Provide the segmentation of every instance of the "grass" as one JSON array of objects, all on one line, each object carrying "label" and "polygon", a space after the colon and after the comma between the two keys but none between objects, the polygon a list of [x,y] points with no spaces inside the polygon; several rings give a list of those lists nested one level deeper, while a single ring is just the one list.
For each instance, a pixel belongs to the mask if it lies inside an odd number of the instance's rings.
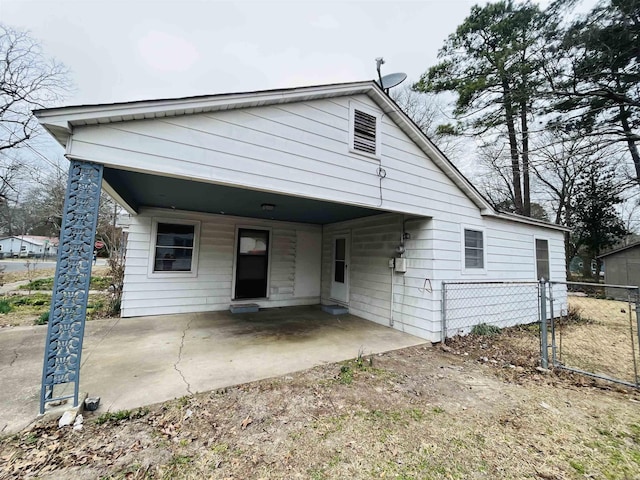
[{"label": "grass", "polygon": [[[25,285],[20,285],[19,290],[40,291],[50,291],[53,289],[54,281],[54,277],[47,277],[34,280]],[[101,291],[106,290],[110,287],[112,281],[111,277],[105,276],[92,276],[90,282],[90,290],[97,290]]]},{"label": "grass", "polygon": [[128,420],[132,420],[144,417],[149,413],[149,408],[140,408],[133,410],[120,410],[113,412],[107,412],[101,415],[96,419],[95,424],[102,425],[108,423],[115,423]]}]

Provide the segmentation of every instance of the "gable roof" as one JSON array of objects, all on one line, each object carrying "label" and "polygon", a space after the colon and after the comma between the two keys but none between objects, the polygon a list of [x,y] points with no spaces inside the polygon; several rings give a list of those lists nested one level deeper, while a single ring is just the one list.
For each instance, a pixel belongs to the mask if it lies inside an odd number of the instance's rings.
[{"label": "gable roof", "polygon": [[74,127],[113,123],[127,121],[149,119],[264,106],[364,94],[376,103],[398,126],[445,174],[479,209],[481,214],[512,221],[548,228],[566,230],[562,227],[549,223],[497,211],[491,204],[426,135],[373,80],[367,81],[247,92],[164,99],[135,101],[119,103],[74,106],[34,110],[34,113],[46,130],[64,147],[72,134]]},{"label": "gable roof", "polygon": [[628,245],[620,247],[600,255],[598,258],[603,258],[611,255],[620,253],[627,250],[636,248],[640,248],[640,241],[639,241]]}]

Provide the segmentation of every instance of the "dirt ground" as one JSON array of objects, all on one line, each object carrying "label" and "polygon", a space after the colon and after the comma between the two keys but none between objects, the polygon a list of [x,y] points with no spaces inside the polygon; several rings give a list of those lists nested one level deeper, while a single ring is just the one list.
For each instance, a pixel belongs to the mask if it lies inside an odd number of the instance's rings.
[{"label": "dirt ground", "polygon": [[[640,478],[640,393],[580,377],[537,372],[525,355],[499,347],[508,336],[489,337],[470,336],[443,351],[438,347],[420,346],[342,363],[326,365],[296,374],[182,398],[137,411],[87,414],[81,431],[58,427],[55,422],[36,426],[0,441],[0,478],[82,479],[86,478],[133,479],[151,478],[274,479],[392,478],[397,479],[577,479],[592,478],[625,479]],[[519,357],[522,364],[510,363]]]}]

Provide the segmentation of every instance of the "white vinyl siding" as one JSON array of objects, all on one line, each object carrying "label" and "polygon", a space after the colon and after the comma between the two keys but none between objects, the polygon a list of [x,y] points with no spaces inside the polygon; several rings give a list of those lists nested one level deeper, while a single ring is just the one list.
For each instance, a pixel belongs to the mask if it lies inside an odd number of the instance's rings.
[{"label": "white vinyl siding", "polygon": [[[132,217],[128,236],[122,306],[122,315],[126,317],[148,315],[225,310],[232,304],[234,255],[236,227],[248,224],[246,218],[152,209]],[[320,300],[320,285],[317,276],[320,269],[320,248],[321,228],[309,225],[251,219],[251,225],[271,229],[271,261],[269,291],[269,298],[252,301],[263,307],[270,307],[319,304]],[[149,253],[152,246],[152,224],[154,216],[166,220],[200,222],[198,265],[197,276],[188,277],[167,273],[163,275],[148,276],[150,257]],[[308,269],[297,269],[297,256],[295,252],[300,249],[304,251],[299,257]],[[297,240],[298,233],[312,239],[308,244],[300,244]],[[297,283],[302,289],[296,294]]]},{"label": "white vinyl siding", "polygon": [[[352,99],[346,97],[210,113],[75,128],[69,155],[141,172],[154,172],[186,179],[240,186],[250,188],[425,216],[456,215],[463,219],[477,219],[479,210],[397,125],[387,115],[383,115],[369,97],[362,95]],[[379,112],[379,162],[368,156],[348,149],[351,103],[368,112]],[[379,166],[385,169],[386,175],[382,182],[382,200],[380,194]]]},{"label": "white vinyl siding", "polygon": [[[389,266],[389,259],[396,256],[396,248],[399,244],[403,228],[403,215],[387,214],[328,225],[323,230],[322,302],[326,304],[334,303],[330,297],[332,262],[332,242],[335,235],[350,233],[349,298],[348,306],[350,313],[383,325],[390,326],[390,316],[393,315],[393,328],[428,339],[436,338],[440,329],[433,324],[433,306],[430,282],[432,271],[431,227],[429,219],[419,218],[406,221],[405,227],[411,238],[405,242],[405,256],[408,266],[407,274],[394,273]],[[392,281],[394,290],[393,307],[391,303],[391,291]]]},{"label": "white vinyl siding", "polygon": [[[222,310],[229,308],[232,294],[235,226],[258,223],[273,230],[268,299],[255,302],[264,307],[330,302],[331,244],[334,234],[350,233],[349,312],[388,326],[392,317],[395,328],[432,340],[440,340],[442,281],[536,280],[534,235],[548,237],[550,274],[553,279],[564,279],[564,245],[562,232],[481,215],[478,207],[442,171],[436,163],[366,94],[250,108],[87,126],[75,126],[69,156],[97,162],[115,168],[367,207],[380,210],[381,215],[323,226],[239,219],[226,216],[173,212],[172,217],[201,221],[197,276],[193,278],[147,278],[153,211],[143,211],[132,222],[128,246],[123,305],[123,316]],[[376,156],[353,150],[353,109],[376,116]],[[483,269],[464,269],[465,247],[462,228],[483,232]],[[406,241],[407,274],[392,273],[388,263],[400,241],[403,227],[412,237]],[[386,176],[381,180],[378,169],[384,169]],[[155,215],[170,215],[164,209]]]}]

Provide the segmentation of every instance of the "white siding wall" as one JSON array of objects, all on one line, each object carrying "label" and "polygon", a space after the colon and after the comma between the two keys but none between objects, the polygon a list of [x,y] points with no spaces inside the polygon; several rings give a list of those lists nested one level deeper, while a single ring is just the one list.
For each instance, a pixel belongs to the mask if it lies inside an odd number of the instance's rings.
[{"label": "white siding wall", "polygon": [[[477,208],[401,130],[387,115],[382,118],[382,159],[378,160],[349,152],[349,104],[354,101],[380,111],[369,97],[362,95],[351,100],[347,97],[158,119],[133,121],[75,128],[69,152],[72,156],[130,170],[160,172],[166,175],[241,186],[301,196],[368,206],[380,209],[434,217],[439,211],[466,217],[477,217]],[[381,203],[378,171],[380,166],[386,170]]]},{"label": "white siding wall", "polygon": [[[442,282],[487,282],[492,281],[531,282],[536,280],[535,261],[535,237],[548,239],[552,280],[565,280],[563,233],[543,228],[476,216],[461,225],[459,217],[451,216],[445,220],[411,217],[394,214],[389,214],[324,226],[323,232],[322,304],[338,303],[330,295],[333,253],[333,235],[349,232],[351,239],[349,309],[351,313],[384,325],[390,325],[391,282],[394,281],[393,328],[434,341],[440,340],[442,316]],[[459,333],[467,333],[472,325],[483,322],[496,324],[502,327],[535,321],[538,314],[537,291],[534,285],[477,287],[456,285],[452,297],[458,300],[450,304],[448,310],[449,325],[459,327]],[[463,266],[463,226],[483,230],[486,251],[486,269],[481,273],[465,273]],[[397,256],[395,249],[400,242],[403,225],[410,238],[405,243],[408,270],[406,274],[392,273],[388,263],[389,258]]]},{"label": "white siding wall", "polygon": [[[447,296],[447,316],[448,334],[468,333],[473,325],[480,323],[489,323],[502,327],[537,321],[539,308],[536,287],[532,285],[517,285],[518,282],[536,282],[535,238],[546,239],[549,243],[550,279],[563,282],[566,278],[563,232],[559,231],[492,218],[480,217],[474,221],[460,224],[455,218],[435,221],[436,248],[434,252],[437,266],[435,272],[436,297],[440,306],[436,309],[434,330],[441,329],[442,282],[489,282],[494,281],[517,282],[504,285],[476,286],[452,285]],[[464,227],[484,230],[486,269],[476,273],[464,270],[463,231]]]},{"label": "white siding wall", "polygon": [[[441,281],[535,280],[534,237],[549,238],[552,279],[564,280],[564,246],[561,232],[481,216],[478,207],[470,201],[387,115],[382,115],[382,140],[380,161],[348,151],[349,102],[358,102],[374,110],[380,110],[370,98],[363,95],[200,114],[125,122],[76,128],[68,153],[73,157],[102,163],[113,167],[257,189],[377,208],[390,214],[325,226],[322,241],[312,233],[322,251],[322,301],[330,304],[331,234],[348,231],[351,235],[350,312],[383,324],[389,324],[393,280],[393,327],[433,340],[441,339]],[[125,315],[225,309],[230,303],[233,262],[234,221],[225,217],[203,222],[199,278],[174,282],[147,278],[150,219],[145,214],[132,224],[123,307]],[[309,240],[300,241],[312,228],[274,225],[270,306],[313,301],[320,273],[300,278],[300,272],[312,271],[307,264],[317,264],[317,258],[299,248]],[[463,271],[462,226],[484,230],[487,268],[478,274]],[[387,263],[400,240],[403,224],[412,237],[406,242],[408,273],[392,275]],[[387,174],[380,182],[379,167]]]},{"label": "white siding wall", "polygon": [[[236,226],[250,226],[271,228],[270,296],[268,300],[246,301],[237,303],[258,303],[261,307],[318,304],[320,297],[320,248],[321,228],[311,225],[275,222],[225,216],[155,210],[147,210],[132,218],[128,239],[122,307],[122,315],[126,317],[135,316],[204,311],[227,310],[231,302]],[[153,217],[197,220],[201,222],[197,277],[187,278],[177,275],[173,278],[148,277],[149,252],[152,247],[151,229]],[[299,234],[306,243],[298,241]]]},{"label": "white siding wall", "polygon": [[349,273],[350,277],[349,302],[350,313],[384,325],[390,325],[391,305],[391,286],[393,281],[394,298],[393,305],[393,324],[394,328],[428,339],[433,338],[432,327],[432,298],[428,286],[425,290],[425,280],[433,277],[430,220],[406,218],[406,231],[411,234],[411,239],[405,242],[408,270],[406,274],[393,273],[389,266],[389,259],[397,256],[395,249],[400,244],[403,227],[404,216],[395,214],[389,214],[328,225],[323,230],[322,303],[327,304],[337,303],[331,297],[330,292],[332,275],[333,247],[333,236],[342,233],[350,233],[350,254]]}]

